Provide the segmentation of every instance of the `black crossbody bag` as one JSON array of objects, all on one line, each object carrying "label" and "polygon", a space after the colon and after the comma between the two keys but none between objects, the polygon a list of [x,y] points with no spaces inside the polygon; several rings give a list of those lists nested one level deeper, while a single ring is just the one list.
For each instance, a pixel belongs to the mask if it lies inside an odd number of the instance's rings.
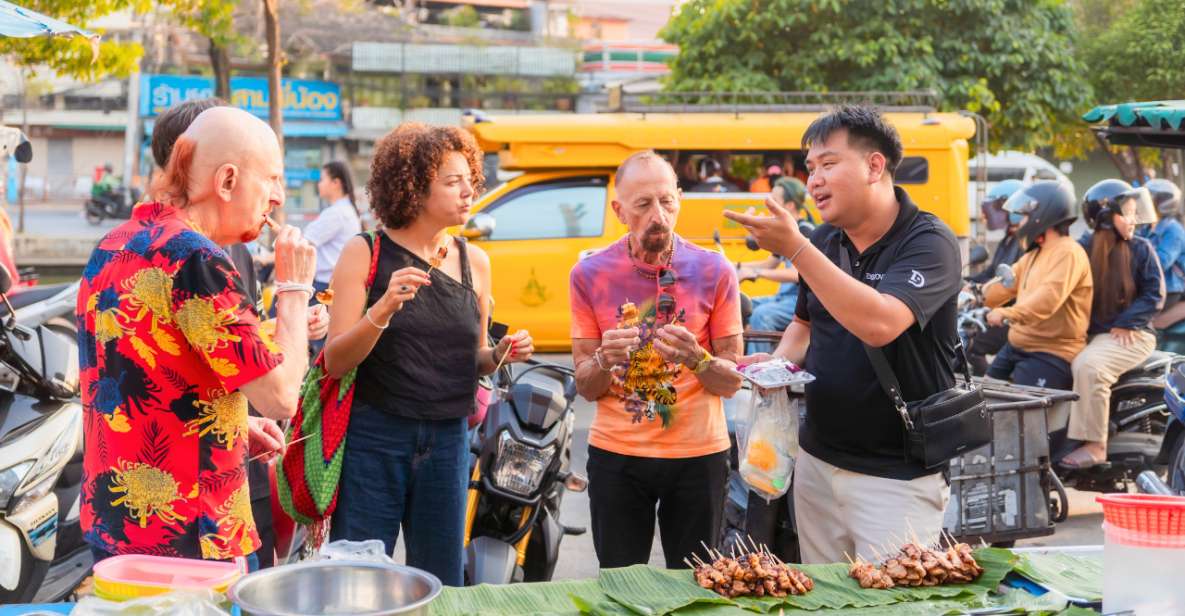
[{"label": "black crossbody bag", "polygon": [[[927,469],[934,469],[948,464],[951,459],[966,451],[976,449],[990,443],[993,435],[985,398],[981,388],[972,382],[965,350],[960,342],[959,349],[964,358],[963,369],[964,383],[957,382],[953,387],[936,393],[921,401],[905,402],[899,382],[882,349],[865,344],[864,347],[882,388],[893,403],[903,423],[906,443],[906,458],[921,463]],[[847,274],[854,277],[847,248],[840,245],[841,266]]]}]

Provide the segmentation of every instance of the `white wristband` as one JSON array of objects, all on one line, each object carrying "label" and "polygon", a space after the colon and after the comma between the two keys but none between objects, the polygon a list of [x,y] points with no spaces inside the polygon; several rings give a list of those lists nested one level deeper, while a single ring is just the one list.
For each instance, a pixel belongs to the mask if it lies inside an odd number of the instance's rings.
[{"label": "white wristband", "polygon": [[315,288],[311,285],[293,282],[275,282],[275,294],[279,294],[287,292],[293,292],[297,291],[304,292],[311,296],[316,292]]}]

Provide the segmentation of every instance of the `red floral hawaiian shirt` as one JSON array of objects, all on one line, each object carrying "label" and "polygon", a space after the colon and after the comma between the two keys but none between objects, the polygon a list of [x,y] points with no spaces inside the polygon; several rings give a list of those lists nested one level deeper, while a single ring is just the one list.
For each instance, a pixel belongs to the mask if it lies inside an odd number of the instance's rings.
[{"label": "red floral hawaiian shirt", "polygon": [[258,328],[259,318],[227,253],[188,224],[176,208],[156,203],[138,205],[131,219],[102,238],[84,271],[77,308],[85,429],[84,474],[81,520],[87,542],[109,553],[136,553],[222,560],[253,553],[260,545],[251,511],[246,471],[248,405],[239,387],[267,373],[283,360],[277,348]]}]

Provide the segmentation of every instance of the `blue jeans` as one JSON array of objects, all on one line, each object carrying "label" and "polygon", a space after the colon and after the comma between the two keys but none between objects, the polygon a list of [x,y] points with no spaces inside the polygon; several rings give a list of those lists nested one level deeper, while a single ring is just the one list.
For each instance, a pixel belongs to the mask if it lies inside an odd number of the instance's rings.
[{"label": "blue jeans", "polygon": [[331,525],[331,538],[358,541],[377,539],[383,541],[388,554],[393,552],[401,527],[404,531],[408,565],[429,571],[450,586],[463,586],[463,555],[464,516],[469,474],[466,418],[433,421],[402,418],[356,402],[352,411],[348,429],[337,505]]},{"label": "blue jeans", "polygon": [[[114,554],[92,545],[90,548],[94,563],[96,563],[116,555]],[[255,553],[246,556],[247,565],[249,573],[259,570],[260,566],[259,556]]]},{"label": "blue jeans", "polygon": [[995,356],[986,374],[995,379],[1008,380],[1015,384],[1066,390],[1072,389],[1073,379],[1070,363],[1054,355],[1042,352],[1029,352],[1016,348],[1010,343],[1006,343]]},{"label": "blue jeans", "polygon": [[[797,299],[797,293],[757,298],[753,299],[754,309],[749,322],[751,331],[772,331],[783,332],[794,319]],[[771,352],[775,348],[774,344],[766,342],[749,342],[745,353]]]}]

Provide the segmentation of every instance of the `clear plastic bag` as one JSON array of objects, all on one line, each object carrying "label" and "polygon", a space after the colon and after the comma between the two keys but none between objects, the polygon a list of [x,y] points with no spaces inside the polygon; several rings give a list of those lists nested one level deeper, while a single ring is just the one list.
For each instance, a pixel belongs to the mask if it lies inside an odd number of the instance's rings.
[{"label": "clear plastic bag", "polygon": [[799,398],[789,396],[786,388],[764,389],[756,387],[752,391],[749,429],[739,462],[740,473],[748,487],[768,501],[781,497],[789,490],[798,448]]},{"label": "clear plastic bag", "polygon": [[71,616],[225,616],[229,613],[222,607],[226,599],[224,595],[210,590],[204,591],[176,591],[144,598],[120,602],[106,600],[92,595],[83,597],[71,611]]},{"label": "clear plastic bag", "polygon": [[384,543],[380,540],[373,539],[364,541],[356,541],[340,540],[326,544],[322,547],[315,560],[343,560],[395,564],[394,560],[386,552]]}]

